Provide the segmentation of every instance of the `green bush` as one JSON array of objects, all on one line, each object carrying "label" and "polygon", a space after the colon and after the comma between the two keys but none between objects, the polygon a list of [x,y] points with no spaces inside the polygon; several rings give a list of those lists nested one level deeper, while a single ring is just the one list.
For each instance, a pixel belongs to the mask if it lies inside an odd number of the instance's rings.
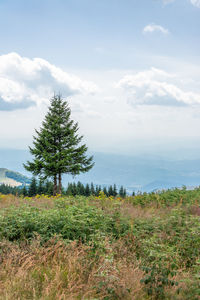
[{"label": "green bush", "polygon": [[123,235],[124,235],[130,230],[130,226],[127,220],[122,219],[120,215],[115,213],[111,215],[107,215],[103,214],[102,210],[89,206],[70,206],[63,208],[55,208],[46,210],[44,209],[38,209],[27,205],[15,208],[13,207],[3,211],[0,216],[0,239],[5,238],[11,241],[23,239],[32,239],[38,233],[45,241],[49,239],[53,236],[58,235],[62,238],[68,240],[76,240],[89,241],[94,234],[100,232],[105,234],[114,238],[118,238]]}]

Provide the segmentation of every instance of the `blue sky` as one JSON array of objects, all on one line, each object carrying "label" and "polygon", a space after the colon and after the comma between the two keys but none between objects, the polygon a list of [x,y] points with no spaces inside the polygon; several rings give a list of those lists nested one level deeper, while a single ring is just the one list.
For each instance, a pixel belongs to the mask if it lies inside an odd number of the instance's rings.
[{"label": "blue sky", "polygon": [[[146,59],[154,55],[165,56],[171,56],[192,61],[199,60],[199,32],[200,24],[199,9],[191,4],[190,0],[176,0],[167,4],[161,0],[65,0],[28,0],[19,1],[6,0],[0,2],[0,19],[1,53],[16,52],[23,56],[30,57],[41,57],[62,67],[71,68],[126,68],[140,66],[138,62],[139,58]],[[170,34],[166,36],[158,32],[149,36],[141,34],[144,27],[152,23],[158,24],[169,30]]]},{"label": "blue sky", "polygon": [[57,0],[0,0],[0,34],[1,38],[0,53],[0,147],[26,148],[31,142],[34,128],[38,128],[46,112],[49,99],[54,91],[61,91],[64,97],[68,97],[74,117],[79,123],[82,132],[91,150],[130,153],[136,148],[155,146],[166,147],[173,143],[180,146],[183,141],[187,142],[192,139],[195,145],[200,139],[200,37],[200,0]]}]

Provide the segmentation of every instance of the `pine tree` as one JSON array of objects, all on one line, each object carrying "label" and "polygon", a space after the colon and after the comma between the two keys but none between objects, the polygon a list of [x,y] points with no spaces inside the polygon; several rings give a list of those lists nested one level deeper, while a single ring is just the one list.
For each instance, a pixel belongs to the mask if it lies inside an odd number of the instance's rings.
[{"label": "pine tree", "polygon": [[120,197],[125,198],[127,194],[125,187],[124,189],[123,187],[122,185],[119,191],[119,193]]},{"label": "pine tree", "polygon": [[108,189],[108,196],[113,196],[113,188],[111,184]]},{"label": "pine tree", "polygon": [[91,192],[90,189],[89,184],[86,184],[85,191],[85,195],[86,197],[90,196]]},{"label": "pine tree", "polygon": [[60,95],[55,95],[51,100],[50,106],[40,129],[36,130],[36,134],[33,138],[33,147],[29,147],[31,153],[34,157],[33,163],[29,161],[24,166],[26,169],[34,174],[39,176],[44,179],[52,177],[54,181],[54,191],[53,189],[54,196],[57,192],[61,195],[62,189],[62,174],[66,173],[74,175],[77,175],[82,172],[87,172],[92,168],[94,164],[92,161],[93,157],[86,157],[87,148],[85,144],[79,145],[81,143],[83,136],[78,136],[77,132],[79,124],[70,119],[71,115],[71,111],[66,101],[63,100]]},{"label": "pine tree", "polygon": [[104,186],[103,191],[106,196],[108,196],[108,192],[106,187],[105,188]]},{"label": "pine tree", "polygon": [[73,188],[72,183],[68,183],[68,186],[66,192],[67,195],[72,195],[72,192]]},{"label": "pine tree", "polygon": [[78,180],[77,187],[77,194],[80,195],[84,196],[85,194],[85,188],[83,184],[79,181]]},{"label": "pine tree", "polygon": [[117,195],[117,189],[116,184],[114,184],[113,191],[113,196],[116,197]]},{"label": "pine tree", "polygon": [[35,196],[37,193],[37,183],[35,177],[33,177],[29,186],[28,192],[28,196],[31,197]]},{"label": "pine tree", "polygon": [[124,190],[123,186],[121,186],[119,192],[119,196],[123,198],[124,196]]},{"label": "pine tree", "polygon": [[77,195],[81,195],[81,183],[79,180],[76,186]]},{"label": "pine tree", "polygon": [[95,195],[95,193],[94,184],[92,182],[90,188],[91,195]]},{"label": "pine tree", "polygon": [[96,186],[96,191],[95,195],[98,197],[101,190],[101,186],[96,185],[98,186]]},{"label": "pine tree", "polygon": [[77,195],[77,187],[75,181],[72,185],[72,195],[75,196]]},{"label": "pine tree", "polygon": [[22,189],[22,193],[25,198],[28,194],[25,184]]},{"label": "pine tree", "polygon": [[99,196],[99,189],[98,185],[96,185],[95,190],[95,196],[99,197],[97,196]]},{"label": "pine tree", "polygon": [[40,180],[38,185],[38,189],[37,192],[39,195],[43,194],[44,191],[43,182],[44,181]]},{"label": "pine tree", "polygon": [[53,186],[52,182],[51,182],[47,180],[45,184],[44,191],[44,193],[49,195],[50,196],[54,195],[53,194]]}]

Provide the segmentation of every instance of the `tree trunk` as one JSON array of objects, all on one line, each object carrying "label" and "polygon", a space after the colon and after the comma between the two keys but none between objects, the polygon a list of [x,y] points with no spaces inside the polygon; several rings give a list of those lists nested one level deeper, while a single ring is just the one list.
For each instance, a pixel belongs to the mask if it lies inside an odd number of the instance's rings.
[{"label": "tree trunk", "polygon": [[62,177],[60,172],[59,175],[59,185],[58,192],[61,196],[62,192]]},{"label": "tree trunk", "polygon": [[56,196],[57,192],[57,175],[55,175],[54,178],[54,185],[53,192],[53,196]]}]

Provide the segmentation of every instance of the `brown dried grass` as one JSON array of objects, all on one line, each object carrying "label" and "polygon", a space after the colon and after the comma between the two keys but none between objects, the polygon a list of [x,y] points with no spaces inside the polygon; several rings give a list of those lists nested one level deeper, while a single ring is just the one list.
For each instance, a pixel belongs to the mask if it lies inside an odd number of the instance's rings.
[{"label": "brown dried grass", "polygon": [[190,213],[193,215],[200,216],[200,206],[194,205],[190,208]]},{"label": "brown dried grass", "polygon": [[[25,244],[18,245],[5,241],[0,243],[1,254],[0,269],[0,299],[5,299],[9,300],[18,299],[78,299],[103,299],[107,296],[111,299],[143,299],[142,287],[140,281],[143,275],[133,255],[125,246],[124,241],[119,241],[112,245],[107,242],[106,253],[98,253],[91,252],[91,247],[73,242],[66,246],[62,241],[56,242],[52,240],[42,247],[40,245],[40,240],[36,239],[31,245]],[[124,255],[129,251],[129,255]]]},{"label": "brown dried grass", "polygon": [[33,206],[38,208],[49,209],[54,207],[55,205],[54,200],[56,199],[49,197],[45,197],[45,196],[40,198],[32,197],[19,197],[14,195],[8,194],[10,195],[1,195],[0,193],[0,209],[8,208],[8,207],[12,206],[19,207],[22,205],[26,205]]}]

